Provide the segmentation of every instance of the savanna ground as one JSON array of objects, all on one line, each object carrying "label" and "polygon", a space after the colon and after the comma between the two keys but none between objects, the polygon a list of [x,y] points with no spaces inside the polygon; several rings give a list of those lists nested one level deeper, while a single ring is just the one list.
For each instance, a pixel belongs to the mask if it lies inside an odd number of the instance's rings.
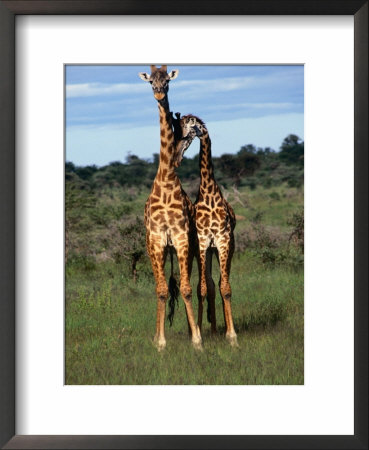
[{"label": "savanna ground", "polygon": [[[173,327],[166,323],[167,348],[159,353],[153,344],[156,316],[155,286],[150,264],[144,249],[143,205],[149,193],[150,181],[146,185],[123,187],[117,183],[101,183],[99,171],[83,177],[73,169],[66,172],[66,253],[65,384],[275,384],[304,384],[303,215],[303,188],[301,184],[284,177],[263,183],[255,175],[252,182],[238,183],[236,188],[220,176],[226,196],[237,214],[236,247],[231,273],[233,319],[238,337],[239,348],[233,348],[226,342],[221,299],[218,290],[216,299],[218,335],[212,336],[205,317],[203,324],[203,352],[194,350],[189,339],[184,305],[181,297],[175,312]],[[197,317],[196,283],[198,279],[197,268],[195,262],[192,277],[194,311]],[[193,199],[196,191],[196,179],[182,182]],[[216,286],[220,275],[215,258],[212,266]],[[285,170],[295,174],[291,167],[277,164],[274,170]]]}]

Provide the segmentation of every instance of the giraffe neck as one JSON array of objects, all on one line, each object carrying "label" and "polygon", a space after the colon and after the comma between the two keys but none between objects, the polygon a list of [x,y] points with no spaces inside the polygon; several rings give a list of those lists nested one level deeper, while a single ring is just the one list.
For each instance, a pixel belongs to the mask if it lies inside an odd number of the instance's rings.
[{"label": "giraffe neck", "polygon": [[199,160],[200,170],[200,187],[204,188],[215,183],[214,173],[211,152],[211,141],[208,133],[204,133],[200,138],[200,156]]},{"label": "giraffe neck", "polygon": [[169,107],[168,97],[165,97],[164,99],[158,102],[160,125],[160,149],[159,164],[157,176],[161,181],[173,181],[176,177],[173,161],[174,145],[174,135],[172,127],[172,116]]}]

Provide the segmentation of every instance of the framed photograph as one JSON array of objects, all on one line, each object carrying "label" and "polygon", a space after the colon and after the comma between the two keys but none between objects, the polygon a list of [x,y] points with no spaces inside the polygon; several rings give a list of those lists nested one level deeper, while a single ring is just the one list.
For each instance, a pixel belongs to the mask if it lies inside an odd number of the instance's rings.
[{"label": "framed photograph", "polygon": [[[0,5],[1,169],[1,371],[0,444],[6,448],[367,448],[367,400],[368,140],[367,65],[368,5],[366,1],[320,2],[233,2],[227,5],[205,3],[181,5],[91,1],[1,1]],[[167,196],[179,197],[188,205],[189,241],[196,236],[200,251],[192,256],[185,252],[181,228]],[[157,248],[156,230],[165,233],[168,252],[163,284]],[[182,184],[178,195],[166,188],[172,173]],[[216,223],[223,210],[228,214],[221,232],[216,231]],[[157,204],[168,204],[165,229]],[[193,275],[187,280],[186,273],[194,258]],[[213,200],[214,214],[205,219]],[[167,312],[161,303],[168,296]]]},{"label": "framed photograph", "polygon": [[[66,171],[65,192],[66,238],[65,385],[304,385],[303,257],[304,153],[304,65],[176,65],[174,69],[152,66],[149,74],[139,65],[73,65],[65,65],[66,105]],[[158,93],[165,96],[167,108],[195,113],[172,119],[174,150],[171,145],[172,134],[166,139],[167,121],[158,119]],[[188,262],[184,255],[187,244],[179,245],[177,236],[186,235],[184,217],[196,227],[196,235],[189,227]],[[164,285],[167,314],[161,308],[163,300],[156,301],[155,288],[160,282]],[[169,252],[161,275],[152,269],[157,257],[165,260],[165,252]],[[186,126],[193,122],[201,132],[199,139],[187,134]],[[153,341],[157,309],[162,313],[162,327],[158,322]],[[185,285],[192,290],[191,303],[186,303]],[[193,266],[190,276],[186,278],[186,264]],[[188,325],[191,329],[192,345],[188,340]],[[218,279],[225,280],[218,291]],[[223,303],[228,310],[223,319]],[[200,254],[192,253],[198,244]],[[154,89],[153,102],[148,95]],[[185,209],[187,200],[193,209]],[[158,237],[162,245],[153,244]],[[193,331],[195,320],[199,328]]]}]

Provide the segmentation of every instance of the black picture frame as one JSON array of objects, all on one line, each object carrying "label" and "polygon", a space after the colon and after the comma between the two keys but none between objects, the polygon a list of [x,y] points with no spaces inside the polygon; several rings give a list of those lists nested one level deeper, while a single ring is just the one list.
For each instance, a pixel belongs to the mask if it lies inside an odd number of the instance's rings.
[{"label": "black picture frame", "polygon": [[[368,0],[230,0],[226,2],[218,0],[187,0],[183,2],[168,0],[62,0],[23,1],[19,0],[0,1],[0,298],[0,445],[7,449],[132,449],[208,449],[291,449],[368,449],[368,228],[368,21]],[[20,14],[124,14],[151,14],[164,15],[168,14],[245,15],[354,15],[355,104],[354,157],[355,172],[354,257],[355,270],[354,277],[355,337],[354,364],[354,435],[344,436],[178,436],[75,436],[15,436],[15,297],[16,290],[15,267],[15,163],[15,17]]]}]

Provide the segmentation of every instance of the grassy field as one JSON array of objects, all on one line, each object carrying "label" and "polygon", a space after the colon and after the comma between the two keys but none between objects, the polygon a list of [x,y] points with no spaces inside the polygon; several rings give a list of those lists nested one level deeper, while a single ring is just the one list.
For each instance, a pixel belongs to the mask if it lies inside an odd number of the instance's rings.
[{"label": "grassy field", "polygon": [[[141,217],[148,190],[133,189],[128,196],[116,187],[100,193],[92,208],[87,204],[84,212],[81,203],[75,202],[67,215],[71,223],[80,224],[70,228],[68,240],[71,249],[66,267],[65,365],[66,369],[66,384],[304,384],[303,251],[300,240],[296,239],[294,215],[302,212],[303,190],[282,185],[271,188],[258,187],[253,190],[244,187],[240,192],[225,192],[238,217],[236,232],[236,249],[231,274],[233,316],[238,337],[239,348],[231,348],[224,338],[224,321],[219,291],[216,298],[217,310],[218,336],[210,336],[210,326],[205,320],[202,333],[204,350],[200,352],[193,350],[188,334],[184,305],[181,297],[175,313],[173,326],[166,325],[167,348],[159,354],[153,343],[156,315],[156,302],[154,282],[149,262],[145,254],[137,263],[138,279],[134,281],[126,260],[116,256],[109,246],[114,240],[115,230],[137,215]],[[196,293],[197,269],[195,264],[192,278],[193,292]],[[214,262],[214,279],[217,285],[219,273]],[[192,301],[197,312],[197,298],[195,294]],[[99,216],[99,212],[109,219],[108,223]],[[126,209],[117,210],[118,206],[124,204]]]}]

